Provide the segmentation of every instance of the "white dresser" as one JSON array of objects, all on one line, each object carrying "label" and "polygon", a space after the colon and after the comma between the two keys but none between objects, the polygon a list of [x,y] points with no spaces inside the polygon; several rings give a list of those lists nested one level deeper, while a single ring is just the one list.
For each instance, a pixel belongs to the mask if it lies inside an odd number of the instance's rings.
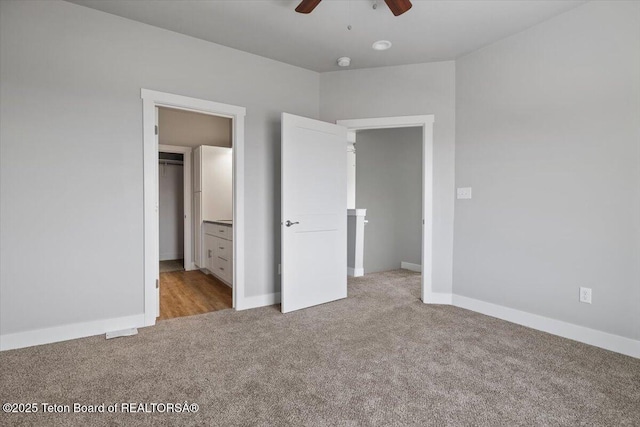
[{"label": "white dresser", "polygon": [[215,276],[229,286],[232,287],[233,283],[233,231],[231,221],[205,221],[203,225],[203,251],[204,267]]},{"label": "white dresser", "polygon": [[[194,262],[200,268],[208,268],[206,264],[209,260],[205,249],[204,234],[204,220],[226,220],[232,218],[232,149],[224,147],[200,146],[195,149],[193,153],[193,216],[195,228],[194,245]],[[231,225],[230,220],[227,225]]]}]

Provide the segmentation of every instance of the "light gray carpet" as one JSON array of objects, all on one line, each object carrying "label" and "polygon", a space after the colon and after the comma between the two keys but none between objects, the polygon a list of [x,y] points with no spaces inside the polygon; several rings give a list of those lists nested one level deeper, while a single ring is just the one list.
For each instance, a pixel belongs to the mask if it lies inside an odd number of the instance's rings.
[{"label": "light gray carpet", "polygon": [[419,275],[405,271],[392,271],[350,281],[348,299],[282,316],[277,306],[240,312],[229,310],[164,321],[152,328],[142,329],[138,336],[111,340],[96,337],[0,353],[1,402],[109,403],[126,402],[197,402],[201,409],[195,414],[0,414],[0,425],[99,425],[332,426],[457,425],[476,426],[559,425],[640,426],[640,361],[454,307],[423,305],[419,300]]},{"label": "light gray carpet", "polygon": [[159,264],[159,271],[160,273],[177,271],[183,271],[184,269],[184,264],[183,259],[178,259],[180,260],[172,260],[160,261]]}]

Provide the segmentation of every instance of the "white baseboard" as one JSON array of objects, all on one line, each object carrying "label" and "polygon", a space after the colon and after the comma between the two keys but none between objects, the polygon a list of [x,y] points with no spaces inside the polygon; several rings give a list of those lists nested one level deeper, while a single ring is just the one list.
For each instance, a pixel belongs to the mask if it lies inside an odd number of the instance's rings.
[{"label": "white baseboard", "polygon": [[103,334],[108,332],[134,328],[144,327],[144,314],[91,321],[22,332],[0,335],[0,349],[1,351],[21,348],[57,342]]},{"label": "white baseboard", "polygon": [[280,292],[275,293],[250,297],[242,297],[238,296],[237,299],[236,310],[238,311],[255,308],[279,304],[281,300],[281,296]]},{"label": "white baseboard", "polygon": [[364,269],[362,268],[354,269],[356,268],[348,267],[347,269],[347,273],[349,277],[360,277],[364,275]]},{"label": "white baseboard", "polygon": [[426,304],[431,304],[452,305],[452,294],[446,293],[427,293],[424,297],[423,302]]},{"label": "white baseboard", "polygon": [[422,270],[422,266],[419,264],[412,263],[406,262],[401,262],[401,268],[416,272],[421,272]]},{"label": "white baseboard", "polygon": [[491,303],[453,294],[453,305],[538,330],[623,354],[640,359],[640,341],[592,329],[562,321],[506,307]]}]

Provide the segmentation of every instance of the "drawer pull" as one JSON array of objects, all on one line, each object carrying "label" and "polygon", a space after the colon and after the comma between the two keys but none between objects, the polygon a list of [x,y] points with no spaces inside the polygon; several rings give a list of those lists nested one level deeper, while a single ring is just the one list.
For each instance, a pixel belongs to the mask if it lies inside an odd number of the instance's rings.
[{"label": "drawer pull", "polygon": [[223,271],[224,271],[224,268],[220,267],[218,268]]},{"label": "drawer pull", "polygon": [[223,250],[226,249],[222,246],[220,246],[219,249]]},{"label": "drawer pull", "polygon": [[223,233],[225,230],[223,229],[219,229],[219,232]]},{"label": "drawer pull", "polygon": [[210,248],[208,251],[208,257],[211,258],[212,256],[212,251]]}]

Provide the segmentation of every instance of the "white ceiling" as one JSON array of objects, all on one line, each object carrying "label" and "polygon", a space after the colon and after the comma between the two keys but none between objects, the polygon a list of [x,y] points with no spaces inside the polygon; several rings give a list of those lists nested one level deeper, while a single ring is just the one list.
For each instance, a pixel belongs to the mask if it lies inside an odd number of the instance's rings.
[{"label": "white ceiling", "polygon": [[[204,1],[180,0],[67,0],[72,2],[145,23],[319,72],[337,70],[336,59],[341,56],[352,57],[351,68],[360,68],[451,60],[505,37],[518,32],[584,3],[584,0],[414,0],[412,9],[399,17],[394,17],[382,0],[378,0],[378,8],[373,10],[374,0],[324,0],[309,16],[294,12],[299,0],[222,0]],[[390,50],[381,52],[371,49],[372,42],[382,39],[390,40],[394,45]]]}]

